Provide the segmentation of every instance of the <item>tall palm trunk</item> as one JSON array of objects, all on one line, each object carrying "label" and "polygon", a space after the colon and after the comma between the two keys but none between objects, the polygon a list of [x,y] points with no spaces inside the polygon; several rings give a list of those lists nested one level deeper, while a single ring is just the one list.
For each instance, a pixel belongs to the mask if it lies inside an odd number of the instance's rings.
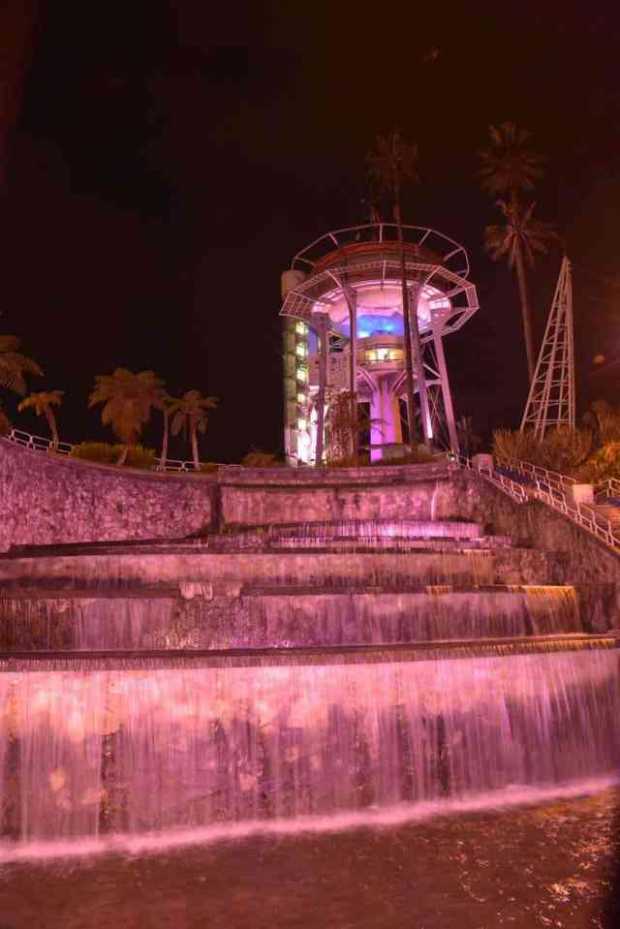
[{"label": "tall palm trunk", "polygon": [[52,448],[57,449],[59,444],[59,438],[56,420],[54,413],[50,406],[45,407],[45,415],[52,438]]},{"label": "tall palm trunk", "polygon": [[517,280],[521,310],[524,337],[528,369],[529,382],[531,383],[534,377],[535,359],[532,325],[532,316],[523,253],[521,244],[517,241],[515,249],[515,271]]},{"label": "tall palm trunk", "polygon": [[197,425],[193,417],[190,423],[190,429],[192,452],[193,461],[195,470],[199,471],[200,467],[198,448],[197,433]]},{"label": "tall palm trunk", "polygon": [[167,462],[169,438],[169,414],[167,409],[163,408],[162,410],[163,420],[163,431],[162,444],[160,458],[160,465],[165,471],[166,462]]}]

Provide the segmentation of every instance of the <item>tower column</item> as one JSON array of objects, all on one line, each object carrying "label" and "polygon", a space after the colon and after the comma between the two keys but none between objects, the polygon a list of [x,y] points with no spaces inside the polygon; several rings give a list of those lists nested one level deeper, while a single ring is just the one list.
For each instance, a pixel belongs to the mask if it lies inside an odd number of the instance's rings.
[{"label": "tower column", "polygon": [[328,325],[329,317],[325,314],[317,314],[315,331],[319,340],[319,382],[317,398],[317,428],[315,454],[315,466],[320,467],[323,459],[325,406],[327,379],[328,355],[329,344]]},{"label": "tower column", "polygon": [[451,450],[454,454],[459,454],[460,450],[454,414],[454,411],[444,350],[442,337],[433,320],[433,338],[442,395],[443,403]]},{"label": "tower column", "polygon": [[355,291],[351,290],[347,285],[343,284],[343,290],[349,311],[350,329],[350,368],[349,373],[351,413],[351,435],[354,457],[358,455],[359,441],[359,434],[357,428],[357,398],[356,394],[357,380],[357,299]]},{"label": "tower column", "polygon": [[[386,444],[398,444],[402,442],[402,434],[398,398],[394,393],[392,387],[392,379],[388,374],[378,378],[371,396],[371,446],[380,446]],[[381,460],[383,456],[383,449],[371,447],[371,461]]]},{"label": "tower column", "polygon": [[419,397],[423,436],[425,444],[430,446],[432,435],[432,426],[427,386],[420,340],[418,320],[418,303],[422,288],[418,282],[410,288],[409,303],[411,311],[411,332],[412,350]]}]

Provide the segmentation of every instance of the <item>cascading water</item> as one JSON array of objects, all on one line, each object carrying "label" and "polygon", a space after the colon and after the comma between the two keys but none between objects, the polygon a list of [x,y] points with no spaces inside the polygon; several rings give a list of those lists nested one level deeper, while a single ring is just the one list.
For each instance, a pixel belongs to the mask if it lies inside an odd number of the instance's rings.
[{"label": "cascading water", "polygon": [[[502,796],[508,789],[559,789],[614,775],[620,758],[618,661],[613,638],[588,638],[583,631],[574,589],[562,586],[506,586],[512,553],[496,561],[478,526],[434,523],[375,524],[348,521],[331,526],[279,527],[269,544],[295,539],[295,550],[251,556],[242,541],[236,554],[230,538],[206,544],[207,556],[192,551],[96,553],[3,564],[6,586],[0,605],[0,745],[1,831],[7,848],[36,842],[222,828],[226,824],[276,823],[285,819],[302,827],[314,818],[381,810],[413,810],[422,804]],[[337,546],[344,540],[377,542],[377,555],[342,555]],[[426,541],[430,549],[420,553],[382,550],[384,540]],[[458,545],[453,551],[433,550],[433,541]],[[312,545],[318,538],[328,553],[318,557]],[[73,576],[73,583],[59,590],[59,580]]]},{"label": "cascading water", "polygon": [[222,822],[326,814],[451,797],[463,797],[516,785],[546,786],[613,772],[619,756],[617,721],[620,711],[615,649],[584,652],[334,665],[187,668],[122,671],[88,671],[76,661],[76,671],[9,673],[0,676],[4,752],[2,778],[5,801],[4,832],[23,839],[70,837],[203,826]]}]

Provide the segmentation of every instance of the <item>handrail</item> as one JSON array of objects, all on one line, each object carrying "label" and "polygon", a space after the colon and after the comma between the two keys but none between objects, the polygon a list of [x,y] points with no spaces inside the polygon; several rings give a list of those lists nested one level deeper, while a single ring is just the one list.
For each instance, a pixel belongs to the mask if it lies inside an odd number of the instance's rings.
[{"label": "handrail", "polygon": [[[22,430],[12,428],[4,438],[23,447],[36,451],[51,452],[66,456],[70,456],[76,445],[60,441],[56,446],[51,438],[33,435]],[[169,459],[162,465],[161,458],[157,458],[151,470],[158,471],[175,472],[196,473],[197,470],[193,461],[188,461]],[[217,468],[238,467],[218,464]],[[204,463],[200,462],[198,471]]]},{"label": "handrail", "polygon": [[487,466],[475,466],[470,458],[455,454],[451,454],[450,459],[456,462],[458,466],[467,470],[472,470],[479,474],[490,483],[497,487],[509,496],[519,504],[525,503],[529,498],[528,490],[517,482]]},{"label": "handrail", "polygon": [[518,459],[497,459],[501,465],[536,480],[540,480],[549,484],[562,487],[576,483],[576,479],[563,473],[548,469],[527,461]]},{"label": "handrail", "polygon": [[[613,522],[589,505],[570,502],[565,489],[547,479],[535,478],[533,486],[528,489],[491,469],[474,467],[470,459],[455,455],[451,458],[462,468],[476,472],[520,503],[533,499],[540,501],[569,519],[616,551],[620,551],[620,527],[616,528]],[[520,488],[521,494],[517,493],[516,488]]]},{"label": "handrail", "polygon": [[620,480],[611,477],[595,487],[595,495],[610,498],[620,498]]},{"label": "handrail", "polygon": [[12,428],[9,433],[4,437],[15,443],[31,449],[42,451],[53,451],[62,455],[69,455],[74,446],[68,443],[60,442],[55,445],[52,439],[33,435],[18,429]]}]

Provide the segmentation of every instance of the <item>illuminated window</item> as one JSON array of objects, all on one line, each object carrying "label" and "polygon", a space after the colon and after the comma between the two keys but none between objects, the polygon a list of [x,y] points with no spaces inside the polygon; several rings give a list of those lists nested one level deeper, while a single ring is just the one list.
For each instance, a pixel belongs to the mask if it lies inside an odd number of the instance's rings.
[{"label": "illuminated window", "polygon": [[373,362],[377,360],[376,351],[374,350],[370,350],[366,352],[366,357],[369,362]]},{"label": "illuminated window", "polygon": [[297,396],[297,402],[303,406],[306,402],[306,395],[303,393],[298,393]]},{"label": "illuminated window", "polygon": [[306,383],[308,378],[307,369],[303,367],[297,367],[297,380],[303,383]]},{"label": "illuminated window", "polygon": [[401,361],[403,358],[403,349],[390,349],[389,356],[390,360],[395,361]]},{"label": "illuminated window", "polygon": [[299,431],[305,431],[307,427],[307,423],[305,418],[299,418],[297,422],[297,427]]},{"label": "illuminated window", "polygon": [[308,330],[307,326],[302,322],[297,322],[295,327],[295,331],[299,334],[302,335],[306,335],[306,334]]},{"label": "illuminated window", "polygon": [[305,345],[301,343],[299,343],[296,347],[296,353],[298,357],[305,358],[307,353],[307,350]]}]

